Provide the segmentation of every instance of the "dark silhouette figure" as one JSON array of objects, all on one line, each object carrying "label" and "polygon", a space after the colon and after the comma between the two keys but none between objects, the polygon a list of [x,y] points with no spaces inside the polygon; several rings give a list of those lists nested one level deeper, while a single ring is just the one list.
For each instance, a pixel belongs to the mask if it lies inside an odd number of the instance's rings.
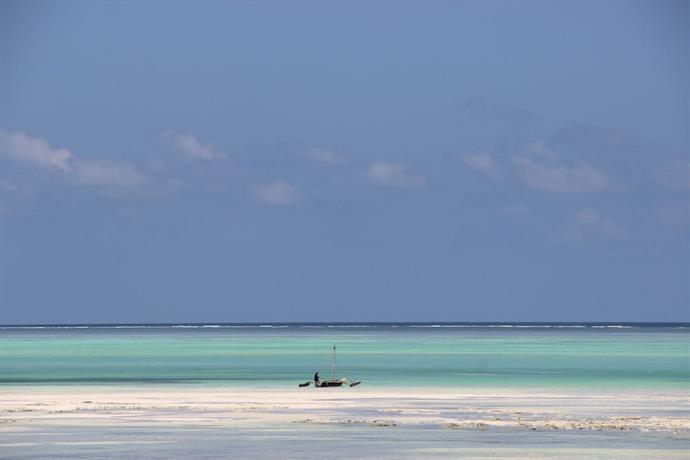
[{"label": "dark silhouette figure", "polygon": [[314,374],[314,378],[315,386],[319,386],[320,378],[319,380],[319,375],[318,371]]}]

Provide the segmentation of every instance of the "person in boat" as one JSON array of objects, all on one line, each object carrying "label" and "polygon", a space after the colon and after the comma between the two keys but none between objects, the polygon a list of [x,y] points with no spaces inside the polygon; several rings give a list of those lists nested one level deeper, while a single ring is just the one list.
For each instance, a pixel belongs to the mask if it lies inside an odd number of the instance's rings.
[{"label": "person in boat", "polygon": [[319,386],[319,384],[320,380],[318,371],[314,374],[314,378],[315,386]]}]

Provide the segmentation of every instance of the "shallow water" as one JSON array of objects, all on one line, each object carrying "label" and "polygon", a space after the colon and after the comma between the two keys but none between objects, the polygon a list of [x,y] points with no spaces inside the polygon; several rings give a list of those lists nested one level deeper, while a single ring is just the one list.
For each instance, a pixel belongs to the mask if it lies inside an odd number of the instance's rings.
[{"label": "shallow water", "polygon": [[366,386],[461,387],[650,388],[690,388],[690,329],[685,325],[658,325],[592,324],[584,325],[548,324],[443,324],[321,325],[228,325],[16,327],[0,327],[0,384],[136,384],[144,382],[166,384],[286,387],[308,380],[317,369],[323,378],[331,376],[332,345],[338,346],[336,376],[363,380]]},{"label": "shallow water", "polygon": [[509,430],[467,430],[461,431],[423,428],[336,426],[338,427],[270,426],[247,428],[205,428],[135,427],[111,426],[103,427],[33,426],[26,429],[3,433],[3,444],[0,448],[0,456],[7,459],[66,458],[291,458],[427,459],[456,459],[526,458],[535,459],[565,458],[612,459],[687,458],[688,441],[668,435],[606,432],[529,432]]}]

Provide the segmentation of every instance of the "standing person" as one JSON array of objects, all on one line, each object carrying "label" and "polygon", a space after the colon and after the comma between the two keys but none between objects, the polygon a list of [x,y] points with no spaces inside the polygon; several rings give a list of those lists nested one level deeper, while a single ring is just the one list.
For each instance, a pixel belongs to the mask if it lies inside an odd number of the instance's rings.
[{"label": "standing person", "polygon": [[319,380],[319,375],[318,371],[314,374],[314,378],[315,386],[319,387],[320,378]]}]

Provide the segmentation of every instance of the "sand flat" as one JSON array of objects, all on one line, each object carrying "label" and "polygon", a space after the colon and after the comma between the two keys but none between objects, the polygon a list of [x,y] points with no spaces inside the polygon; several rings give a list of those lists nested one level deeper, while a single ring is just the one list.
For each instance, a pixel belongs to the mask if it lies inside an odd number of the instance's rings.
[{"label": "sand flat", "polygon": [[366,388],[299,389],[113,385],[107,386],[6,386],[0,394],[0,457],[14,460],[61,457],[104,458],[300,458],[308,457],[331,458],[472,459],[505,458],[544,459],[548,458],[633,459],[663,458],[686,459],[690,450],[690,400],[684,391],[633,390],[616,392],[492,389],[407,388]]},{"label": "sand flat", "polygon": [[252,426],[269,423],[328,424],[357,424],[383,426],[420,425],[458,429],[499,427],[532,430],[566,429],[583,430],[635,430],[669,432],[686,435],[690,432],[690,400],[685,392],[677,390],[662,391],[642,390],[612,392],[533,390],[399,388],[369,389],[365,387],[321,389],[309,388],[302,389],[195,387],[180,388],[121,386],[43,387],[4,387],[0,400],[0,427],[17,426],[40,423],[81,424],[104,424],[123,423],[146,424],[174,424],[208,426]]}]

